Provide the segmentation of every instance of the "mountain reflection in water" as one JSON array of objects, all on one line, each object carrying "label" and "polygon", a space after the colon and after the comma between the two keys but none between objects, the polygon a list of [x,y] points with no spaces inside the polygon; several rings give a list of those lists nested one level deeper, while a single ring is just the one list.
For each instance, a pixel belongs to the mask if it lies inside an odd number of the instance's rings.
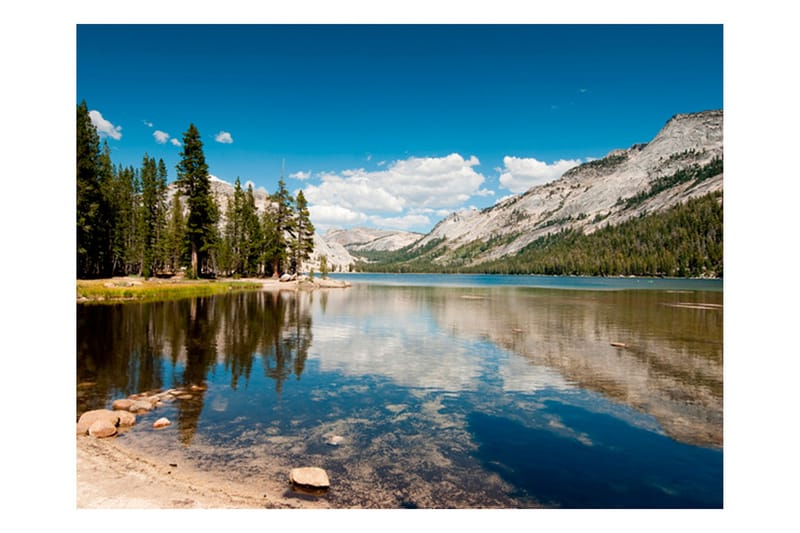
[{"label": "mountain reflection in water", "polygon": [[[324,464],[340,487],[324,496],[337,507],[533,507],[541,505],[591,507],[721,507],[722,391],[722,292],[709,291],[580,291],[507,287],[397,287],[355,284],[350,289],[312,292],[253,292],[155,303],[77,307],[77,412],[109,407],[112,400],[141,392],[181,387],[193,392],[162,409],[174,420],[175,432],[148,433],[135,427],[125,441],[156,453],[173,454],[213,471],[224,465],[245,480],[285,477],[286,468],[301,460]],[[585,474],[573,476],[570,469],[540,471],[520,446],[538,447],[567,442],[551,464],[580,464]],[[635,453],[616,453],[621,441],[608,438],[608,427],[624,427],[648,448]],[[333,447],[325,444],[332,434],[344,435],[344,445]],[[602,486],[631,488],[600,494]],[[602,465],[613,458],[614,474]]]}]

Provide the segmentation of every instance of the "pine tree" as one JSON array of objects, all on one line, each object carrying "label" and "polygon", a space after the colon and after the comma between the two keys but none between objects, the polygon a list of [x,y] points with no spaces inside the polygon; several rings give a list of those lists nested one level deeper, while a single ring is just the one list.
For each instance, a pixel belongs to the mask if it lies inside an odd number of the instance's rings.
[{"label": "pine tree", "polygon": [[259,220],[252,184],[249,183],[242,208],[242,217],[243,247],[242,252],[244,264],[244,270],[247,275],[259,275],[259,250],[261,249],[263,237]]},{"label": "pine tree", "polygon": [[282,241],[279,237],[279,233],[272,209],[269,207],[262,212],[261,221],[261,231],[262,235],[260,260],[265,264],[265,274],[270,274],[274,277],[280,275],[280,266],[285,259],[285,247],[281,245]]},{"label": "pine tree", "polygon": [[180,195],[176,192],[173,196],[169,214],[169,218],[166,233],[165,245],[167,253],[166,265],[168,270],[173,273],[177,272],[183,263],[185,247],[185,233],[186,223],[183,212],[183,207],[180,199]]},{"label": "pine tree", "polygon": [[142,273],[146,278],[151,276],[163,268],[164,260],[164,229],[166,225],[166,167],[161,159],[157,165],[154,158],[150,158],[145,154],[142,165],[141,176],[142,191],[140,208],[141,212],[140,222],[142,245]]},{"label": "pine tree", "polygon": [[114,219],[112,230],[111,250],[112,260],[112,273],[126,275],[130,273],[128,259],[131,254],[130,247],[136,240],[139,228],[135,225],[138,202],[133,176],[135,171],[131,168],[124,168],[120,166],[114,169],[113,173],[110,196]]},{"label": "pine tree", "polygon": [[162,159],[159,159],[157,170],[157,177],[156,182],[158,199],[156,217],[156,234],[155,263],[158,271],[162,271],[166,269],[168,258],[167,237],[168,215],[168,187],[167,183],[168,175],[166,165]]},{"label": "pine tree", "polygon": [[234,194],[226,199],[225,222],[218,252],[218,260],[220,269],[225,273],[242,275],[243,262],[242,257],[243,238],[242,223],[242,214],[244,199],[244,194],[241,188],[241,180],[237,177],[234,187]]},{"label": "pine tree", "polygon": [[140,275],[149,278],[153,273],[155,233],[155,216],[156,172],[155,161],[145,154],[143,160],[140,172],[142,192],[139,208],[141,214],[139,219],[142,244],[142,253],[141,270]]},{"label": "pine tree", "polygon": [[77,240],[76,271],[77,277],[96,277],[109,275],[111,262],[111,245],[109,217],[111,212],[108,199],[105,195],[107,187],[103,180],[111,177],[102,173],[100,168],[101,158],[98,133],[91,121],[86,103],[82,101],[77,107],[76,136],[76,233]]},{"label": "pine tree", "polygon": [[265,229],[265,233],[269,234],[271,241],[269,246],[268,259],[272,264],[273,275],[284,273],[289,256],[287,248],[288,244],[296,235],[296,231],[292,205],[294,200],[286,188],[282,175],[278,183],[278,190],[270,198],[272,202],[271,208],[267,210],[270,214],[271,222]]},{"label": "pine tree", "polygon": [[211,190],[209,174],[203,151],[203,145],[197,128],[192,123],[183,136],[183,149],[181,153],[181,159],[177,167],[177,183],[183,195],[187,197],[188,212],[186,234],[189,242],[191,258],[191,274],[193,278],[198,276],[209,255],[215,243],[218,212]]},{"label": "pine tree", "polygon": [[314,231],[314,227],[310,220],[310,215],[307,202],[301,189],[298,193],[296,198],[295,237],[291,243],[291,247],[295,272],[301,269],[303,261],[307,261],[314,249],[314,243],[313,239]]}]

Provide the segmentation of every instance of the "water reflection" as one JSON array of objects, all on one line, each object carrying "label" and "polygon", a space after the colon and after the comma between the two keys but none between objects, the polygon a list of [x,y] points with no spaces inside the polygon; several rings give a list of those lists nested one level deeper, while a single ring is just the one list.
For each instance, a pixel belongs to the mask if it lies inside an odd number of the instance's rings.
[{"label": "water reflection", "polygon": [[[264,375],[271,380],[278,395],[289,377],[299,380],[310,357],[322,372],[338,372],[351,376],[384,376],[401,386],[457,392],[479,390],[496,381],[507,392],[531,393],[545,388],[583,387],[654,416],[670,435],[685,443],[722,446],[722,327],[721,292],[672,293],[657,291],[576,292],[559,290],[354,286],[351,290],[317,293],[243,293],[217,297],[109,307],[78,306],[78,381],[96,383],[93,388],[79,391],[78,411],[102,407],[111,399],[147,390],[202,384],[221,362],[233,390],[249,382],[256,357],[261,357]],[[202,407],[202,390],[180,410],[187,428],[195,425]],[[500,347],[510,354],[499,358],[484,357],[484,342]],[[613,347],[612,342],[624,342],[625,348]]]},{"label": "water reflection", "polygon": [[[282,487],[287,467],[300,461],[324,465],[338,485],[323,497],[338,507],[503,507],[547,505],[585,507],[717,507],[721,505],[722,423],[722,293],[651,291],[579,291],[516,288],[394,287],[355,285],[349,289],[314,292],[262,292],[124,306],[78,306],[78,411],[106,407],[116,398],[154,389],[181,388],[191,391],[160,410],[176,422],[170,431],[130,431],[125,442],[179,462],[190,461],[202,469],[231,472],[255,484],[269,478]],[[342,447],[326,444],[333,434],[345,437]]]},{"label": "water reflection", "polygon": [[110,400],[142,392],[169,388],[192,387],[192,398],[178,398],[178,426],[185,429],[184,442],[189,443],[203,407],[207,379],[220,363],[230,377],[230,387],[234,390],[250,379],[256,357],[263,358],[265,375],[274,381],[276,393],[280,393],[284,381],[293,375],[300,379],[313,337],[309,302],[311,295],[261,292],[151,303],[108,306],[77,306],[77,340],[78,412],[107,407]]},{"label": "water reflection", "polygon": [[[330,295],[337,309],[336,317],[318,317],[315,330],[325,349],[311,350],[323,369],[357,375],[385,375],[399,385],[455,391],[476,390],[499,377],[501,387],[508,392],[532,392],[546,388],[578,387],[599,392],[612,400],[622,402],[655,417],[673,438],[691,444],[722,446],[722,293],[714,292],[620,291],[575,291],[544,289],[356,286],[349,292]],[[481,355],[483,341],[520,356],[491,360]],[[615,347],[611,343],[624,343],[625,348]]]}]

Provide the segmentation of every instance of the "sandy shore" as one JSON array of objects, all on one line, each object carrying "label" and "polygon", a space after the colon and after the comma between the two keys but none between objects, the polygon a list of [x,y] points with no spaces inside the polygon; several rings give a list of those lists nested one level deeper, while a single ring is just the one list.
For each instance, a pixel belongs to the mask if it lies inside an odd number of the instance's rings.
[{"label": "sandy shore", "polygon": [[78,436],[76,443],[76,508],[81,509],[310,509],[329,508],[324,499],[303,499],[292,496],[287,474],[286,485],[274,483],[258,487],[241,486],[188,469],[181,465],[171,465],[156,458],[141,456],[118,444],[114,438],[100,439],[88,436]]}]

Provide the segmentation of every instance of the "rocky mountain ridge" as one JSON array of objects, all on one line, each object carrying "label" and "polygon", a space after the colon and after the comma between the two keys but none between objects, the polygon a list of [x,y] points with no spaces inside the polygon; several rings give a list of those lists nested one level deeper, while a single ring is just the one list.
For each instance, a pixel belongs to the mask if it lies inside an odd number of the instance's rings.
[{"label": "rocky mountain ridge", "polygon": [[425,234],[395,230],[388,230],[360,227],[346,229],[330,229],[325,233],[324,238],[329,243],[339,243],[351,252],[368,251],[390,251],[399,249],[413,244],[424,236]]},{"label": "rocky mountain ridge", "polygon": [[682,171],[688,175],[715,162],[721,162],[723,154],[723,110],[674,115],[651,142],[613,151],[605,157],[583,164],[570,170],[557,180],[531,189],[483,210],[466,210],[450,214],[412,247],[417,250],[437,250],[435,262],[445,264],[454,260],[459,250],[478,241],[483,242],[480,253],[468,258],[467,264],[476,264],[516,253],[536,239],[563,229],[574,229],[588,234],[608,225],[615,225],[643,214],[654,213],[713,191],[721,191],[723,186],[722,172],[703,179],[672,179]]}]

